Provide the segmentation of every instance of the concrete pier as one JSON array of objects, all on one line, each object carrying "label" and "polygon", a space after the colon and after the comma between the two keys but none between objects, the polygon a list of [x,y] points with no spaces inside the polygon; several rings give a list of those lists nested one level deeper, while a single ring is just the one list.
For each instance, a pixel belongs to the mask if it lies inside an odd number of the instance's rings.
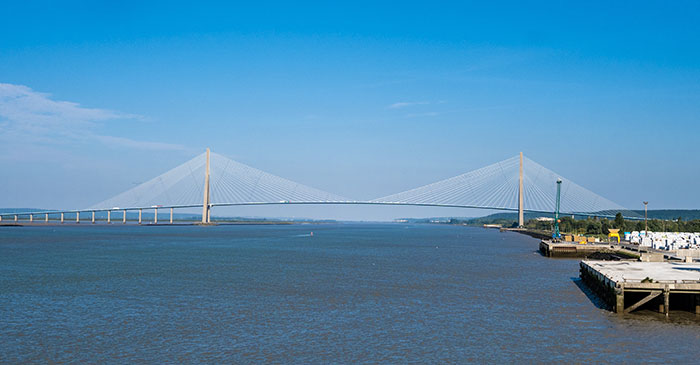
[{"label": "concrete pier", "polygon": [[92,211],[91,214],[91,223],[94,224],[95,222],[95,211]]},{"label": "concrete pier", "polygon": [[127,211],[125,210],[123,210],[122,221],[123,224],[126,224],[126,217]]},{"label": "concrete pier", "polygon": [[111,210],[107,210],[107,223],[110,224],[111,224]]},{"label": "concrete pier", "polygon": [[76,212],[76,223],[79,223],[80,221],[80,212]]},{"label": "concrete pier", "polygon": [[686,263],[656,262],[632,262],[588,261],[584,260],[580,264],[580,277],[586,284],[590,288],[618,314],[625,314],[643,308],[655,310],[668,316],[670,309],[688,311],[700,316],[700,264]]},{"label": "concrete pier", "polygon": [[158,208],[155,208],[154,211],[154,224],[157,224],[158,222]]},{"label": "concrete pier", "polygon": [[33,222],[33,214],[29,214],[29,222]]},{"label": "concrete pier", "polygon": [[60,214],[60,222],[63,223],[64,223],[64,214],[62,211]]},{"label": "concrete pier", "polygon": [[47,212],[45,215],[45,222],[48,222],[49,220],[49,215]]},{"label": "concrete pier", "polygon": [[138,224],[141,224],[142,222],[142,209],[139,209],[138,216]]},{"label": "concrete pier", "polygon": [[173,212],[174,210],[171,206],[170,211],[170,216],[169,223],[172,224],[173,222]]},{"label": "concrete pier", "polygon": [[550,257],[586,257],[595,253],[609,253],[618,255],[622,258],[637,258],[639,254],[638,252],[631,251],[620,245],[607,243],[595,243],[581,244],[573,242],[553,242],[550,240],[541,240],[539,247],[540,252],[545,256]]}]

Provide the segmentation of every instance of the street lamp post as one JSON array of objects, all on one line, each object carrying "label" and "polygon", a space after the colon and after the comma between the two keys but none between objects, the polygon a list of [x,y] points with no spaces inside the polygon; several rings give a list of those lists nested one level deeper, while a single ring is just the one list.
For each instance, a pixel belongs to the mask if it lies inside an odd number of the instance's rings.
[{"label": "street lamp post", "polygon": [[648,201],[644,201],[643,203],[645,208],[645,237],[648,233],[647,218],[647,209]]}]

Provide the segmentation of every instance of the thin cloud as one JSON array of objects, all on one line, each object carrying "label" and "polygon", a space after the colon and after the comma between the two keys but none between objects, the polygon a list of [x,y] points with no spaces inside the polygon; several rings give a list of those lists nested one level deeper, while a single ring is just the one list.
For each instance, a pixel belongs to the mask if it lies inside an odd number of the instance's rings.
[{"label": "thin cloud", "polygon": [[424,113],[410,113],[405,116],[407,118],[426,117],[434,117],[440,115],[440,113],[438,112],[426,112]]},{"label": "thin cloud", "polygon": [[84,107],[74,102],[53,100],[50,94],[35,91],[26,86],[4,83],[0,83],[0,141],[27,144],[58,144],[78,142],[96,142],[105,144],[126,146],[134,148],[167,150],[184,149],[184,146],[156,142],[138,141],[121,137],[99,135],[94,131],[107,122],[118,120],[142,121],[144,118],[138,115],[128,114],[110,110]]},{"label": "thin cloud", "polygon": [[122,146],[147,150],[170,150],[177,151],[185,149],[182,145],[165,143],[159,142],[143,141],[135,140],[127,138],[111,136],[94,135],[95,138],[104,144],[118,146]]},{"label": "thin cloud", "polygon": [[397,102],[392,104],[387,107],[390,109],[397,109],[418,105],[427,105],[431,104],[430,102],[422,101],[420,102]]}]

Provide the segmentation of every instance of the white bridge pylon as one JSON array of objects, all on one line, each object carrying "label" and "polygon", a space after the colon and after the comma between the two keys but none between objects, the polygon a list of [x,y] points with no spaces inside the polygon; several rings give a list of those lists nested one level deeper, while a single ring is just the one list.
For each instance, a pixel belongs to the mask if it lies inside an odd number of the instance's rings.
[{"label": "white bridge pylon", "polygon": [[522,212],[553,213],[556,197],[556,180],[562,179],[561,212],[565,214],[595,215],[600,216],[613,215],[619,211],[629,213],[627,209],[584,188],[523,156],[516,156],[467,173],[406,191],[367,201],[353,200],[279,177],[251,167],[218,154],[208,151],[148,181],[85,210],[130,210],[160,207],[180,208],[203,207],[203,223],[209,222],[209,207],[221,206],[287,204],[347,204],[429,206],[490,209],[521,212],[520,222],[522,226]]},{"label": "white bridge pylon", "polygon": [[628,210],[620,205],[598,195],[521,155],[447,179],[373,200],[373,202],[400,202],[404,204],[425,204],[447,206],[460,206],[510,211],[520,210],[528,212],[553,213],[556,201],[556,179],[562,179],[561,210],[564,214],[594,215],[603,216],[620,212],[628,213]]},{"label": "white bridge pylon", "polygon": [[[194,207],[206,205],[207,199],[210,206],[238,205],[272,203],[349,201],[346,198],[282,178],[251,167],[215,153],[211,153],[209,168],[207,168],[207,153],[204,153],[150,180],[109,199],[94,205],[87,209],[103,210],[115,207],[146,208],[158,206],[167,207]],[[209,194],[204,193],[208,186]]]}]

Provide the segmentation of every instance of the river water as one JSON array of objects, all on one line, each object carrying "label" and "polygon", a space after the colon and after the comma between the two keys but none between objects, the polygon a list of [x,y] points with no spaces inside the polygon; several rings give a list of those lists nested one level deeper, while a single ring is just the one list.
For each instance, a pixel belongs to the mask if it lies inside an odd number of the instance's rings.
[{"label": "river water", "polygon": [[360,362],[627,362],[648,361],[689,363],[700,359],[700,323],[692,316],[675,315],[668,319],[648,312],[620,317],[604,309],[578,280],[578,260],[549,259],[537,254],[538,241],[526,236],[487,229],[440,225],[368,224],[326,224],[322,225],[230,226],[127,226],[0,227],[0,363],[49,362],[293,362],[297,363]]}]

